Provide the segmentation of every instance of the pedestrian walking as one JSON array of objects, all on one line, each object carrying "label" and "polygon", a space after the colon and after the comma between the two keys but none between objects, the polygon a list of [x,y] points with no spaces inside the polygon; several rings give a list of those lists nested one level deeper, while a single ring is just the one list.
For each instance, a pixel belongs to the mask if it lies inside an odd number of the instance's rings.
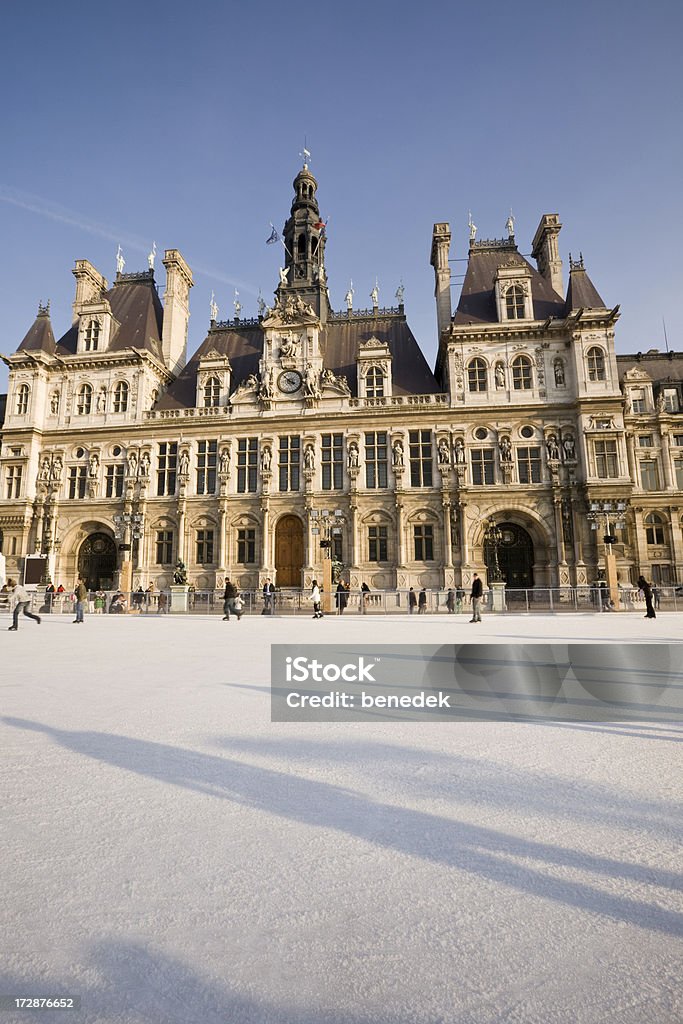
[{"label": "pedestrian walking", "polygon": [[311,598],[313,605],[313,618],[322,618],[323,614],[321,608],[321,596],[317,581],[315,578],[312,582]]},{"label": "pedestrian walking", "polygon": [[363,614],[366,612],[370,593],[370,588],[367,583],[363,581],[361,587],[361,595],[362,607],[361,609]]},{"label": "pedestrian walking", "polygon": [[82,624],[84,621],[84,604],[88,597],[88,590],[82,578],[79,578],[77,585],[74,592],[75,600],[75,608],[76,616],[72,623],[76,624]]},{"label": "pedestrian walking", "polygon": [[427,596],[425,587],[423,587],[419,593],[418,602],[418,614],[425,614],[427,609]]},{"label": "pedestrian walking", "polygon": [[167,594],[161,591],[158,597],[158,601],[157,614],[167,614],[168,598]]},{"label": "pedestrian walking", "polygon": [[656,614],[653,605],[653,597],[651,585],[645,579],[641,574],[638,580],[638,587],[643,592],[646,604],[646,613],[645,617],[651,619],[656,619]]},{"label": "pedestrian walking", "polygon": [[261,614],[268,615],[272,615],[274,602],[275,587],[271,579],[267,578],[263,587],[263,595],[264,607]]},{"label": "pedestrian walking", "polygon": [[224,612],[223,621],[230,621],[230,612],[235,612],[234,603],[237,596],[237,589],[227,576],[225,579],[225,587],[223,597],[223,610]]},{"label": "pedestrian walking", "polygon": [[410,587],[408,595],[408,606],[409,614],[413,614],[417,605],[417,595],[416,595],[413,587]]},{"label": "pedestrian walking", "polygon": [[23,586],[17,584],[14,579],[8,579],[7,584],[8,592],[12,593],[13,611],[13,624],[7,629],[10,631],[17,631],[19,615],[22,614],[32,619],[40,626],[41,621],[40,617],[31,613],[28,609],[30,602],[30,596]]},{"label": "pedestrian walking", "polygon": [[660,609],[661,596],[661,592],[660,588],[657,584],[653,584],[651,588],[654,601],[654,607],[656,611]]},{"label": "pedestrian walking", "polygon": [[449,614],[453,614],[455,611],[455,592],[453,589],[449,589],[447,594],[446,605]]},{"label": "pedestrian walking", "polygon": [[473,616],[470,622],[472,623],[481,622],[481,604],[483,592],[483,587],[482,582],[477,573],[473,573],[473,578],[470,599],[472,606],[472,612]]}]

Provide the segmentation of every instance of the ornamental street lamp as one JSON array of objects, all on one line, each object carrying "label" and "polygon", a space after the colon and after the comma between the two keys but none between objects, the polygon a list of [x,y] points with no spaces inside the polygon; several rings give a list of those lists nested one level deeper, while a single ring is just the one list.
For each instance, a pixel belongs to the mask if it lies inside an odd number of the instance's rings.
[{"label": "ornamental street lamp", "polygon": [[144,517],[142,513],[118,513],[113,516],[115,537],[118,542],[118,551],[122,553],[119,575],[118,589],[129,593],[132,589],[132,564],[130,556],[131,548],[131,540],[139,541],[142,535]]},{"label": "ornamental street lamp", "polygon": [[498,552],[503,539],[502,532],[493,520],[485,521],[484,539],[485,547],[488,551],[490,564],[487,564],[488,575],[490,583],[505,583],[505,578],[500,568]]},{"label": "ornamental street lamp", "polygon": [[312,525],[311,530],[312,535],[320,537],[320,546],[322,557],[323,610],[327,613],[332,612],[332,557],[333,537],[341,535],[345,518],[342,511],[338,509],[333,512],[326,508],[321,509],[310,509],[309,514]]},{"label": "ornamental street lamp", "polygon": [[616,557],[613,552],[613,545],[617,543],[617,538],[613,530],[626,528],[625,515],[627,504],[623,500],[594,500],[590,502],[587,518],[593,531],[604,529],[603,540],[605,547],[605,569],[610,596],[610,600],[614,608],[618,608],[620,603],[616,562]]}]

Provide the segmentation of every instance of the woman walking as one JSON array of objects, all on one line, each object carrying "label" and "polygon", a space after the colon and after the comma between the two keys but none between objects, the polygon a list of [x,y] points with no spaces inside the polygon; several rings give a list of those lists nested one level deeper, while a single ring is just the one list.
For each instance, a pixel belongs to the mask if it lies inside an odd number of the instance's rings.
[{"label": "woman walking", "polygon": [[638,580],[638,587],[644,594],[646,605],[646,613],[645,617],[655,619],[656,615],[653,605],[652,589],[650,585],[641,574]]},{"label": "woman walking", "polygon": [[313,618],[322,618],[323,616],[321,609],[321,597],[319,588],[315,578],[312,582],[311,598],[313,605],[313,612],[314,610]]}]

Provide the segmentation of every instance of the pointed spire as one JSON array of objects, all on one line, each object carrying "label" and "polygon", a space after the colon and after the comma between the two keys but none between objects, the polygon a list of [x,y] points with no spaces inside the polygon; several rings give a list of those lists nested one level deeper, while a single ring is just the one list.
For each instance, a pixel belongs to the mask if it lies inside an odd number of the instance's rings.
[{"label": "pointed spire", "polygon": [[55,354],[56,344],[50,318],[50,301],[45,304],[41,301],[38,305],[37,315],[33,324],[17,348],[17,352],[22,351],[41,351],[50,355]]}]

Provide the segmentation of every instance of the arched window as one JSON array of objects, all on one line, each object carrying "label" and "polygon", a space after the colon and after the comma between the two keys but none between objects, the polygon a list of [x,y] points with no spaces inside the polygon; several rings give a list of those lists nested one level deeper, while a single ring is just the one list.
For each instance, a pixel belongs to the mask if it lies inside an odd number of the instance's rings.
[{"label": "arched window", "polygon": [[487,391],[487,367],[485,361],[480,358],[475,358],[470,361],[467,368],[468,374],[468,384],[470,392],[483,392]]},{"label": "arched window", "polygon": [[385,382],[384,374],[379,366],[371,366],[368,370],[366,377],[366,397],[383,397],[385,392],[384,386]]},{"label": "arched window", "polygon": [[518,319],[523,319],[525,315],[525,300],[524,289],[519,285],[511,285],[505,293],[506,311],[507,320]]},{"label": "arched window", "polygon": [[513,360],[512,365],[513,386],[515,390],[528,390],[532,389],[532,367],[530,359],[526,356],[520,355]]},{"label": "arched window", "polygon": [[305,256],[306,250],[306,237],[303,232],[298,236],[297,245],[297,251],[299,256]]},{"label": "arched window", "polygon": [[221,389],[220,381],[217,377],[213,376],[208,378],[204,386],[204,406],[206,408],[219,406]]},{"label": "arched window", "polygon": [[600,381],[605,380],[605,362],[604,353],[602,349],[598,347],[592,347],[587,353],[588,376],[590,381]]},{"label": "arched window", "polygon": [[644,520],[646,531],[646,539],[648,545],[661,545],[665,544],[665,535],[664,522],[661,516],[656,513],[650,513]]},{"label": "arched window", "polygon": [[99,345],[100,329],[100,325],[98,321],[94,319],[91,319],[86,329],[84,343],[86,352],[97,350]]},{"label": "arched window", "polygon": [[128,408],[129,384],[124,381],[119,381],[114,388],[113,403],[113,412],[126,412]]},{"label": "arched window", "polygon": [[25,415],[28,411],[30,392],[28,384],[24,383],[19,386],[16,395],[16,411],[17,415]]},{"label": "arched window", "polygon": [[82,415],[90,414],[92,407],[92,402],[93,390],[91,385],[87,383],[83,383],[79,388],[77,396],[77,414]]}]

